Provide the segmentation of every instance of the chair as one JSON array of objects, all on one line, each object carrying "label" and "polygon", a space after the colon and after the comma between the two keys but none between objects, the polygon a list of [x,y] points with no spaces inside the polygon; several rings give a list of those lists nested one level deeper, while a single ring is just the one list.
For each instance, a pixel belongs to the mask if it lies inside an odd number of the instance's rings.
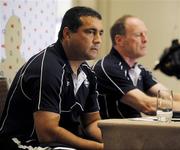
[{"label": "chair", "polygon": [[3,77],[0,77],[0,119],[4,108],[5,103],[8,90],[7,78]]}]

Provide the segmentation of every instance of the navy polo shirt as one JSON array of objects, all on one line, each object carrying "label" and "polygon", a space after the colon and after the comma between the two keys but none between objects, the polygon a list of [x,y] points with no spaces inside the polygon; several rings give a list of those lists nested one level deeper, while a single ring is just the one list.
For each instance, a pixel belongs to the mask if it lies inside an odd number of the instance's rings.
[{"label": "navy polo shirt", "polygon": [[[26,140],[36,137],[35,129],[34,128],[33,113],[40,110],[43,111],[47,111],[57,113],[61,115],[60,122],[60,126],[61,126],[77,135],[79,134],[78,131],[80,123],[79,120],[81,115],[84,113],[99,111],[99,106],[97,100],[96,81],[95,74],[90,68],[86,62],[82,63],[79,69],[79,74],[76,82],[77,84],[76,90],[74,90],[73,73],[71,68],[65,55],[64,50],[59,40],[56,43],[32,57],[18,72],[9,90],[6,104],[0,124],[0,135],[15,137]],[[77,82],[80,80],[80,83]]]},{"label": "navy polo shirt", "polygon": [[94,66],[94,70],[97,76],[98,86],[98,90],[100,94],[105,94],[106,96],[106,106],[109,114],[108,114],[110,118],[121,118],[138,117],[141,115],[138,111],[131,107],[127,105],[122,103],[121,100],[122,96],[124,95],[131,90],[136,89],[138,89],[144,92],[145,92],[150,88],[157,83],[156,79],[153,77],[151,72],[145,69],[142,65],[138,64],[131,68],[129,66],[117,51],[113,48],[112,48],[110,52],[107,56],[104,57],[104,59],[98,61],[96,65]]}]

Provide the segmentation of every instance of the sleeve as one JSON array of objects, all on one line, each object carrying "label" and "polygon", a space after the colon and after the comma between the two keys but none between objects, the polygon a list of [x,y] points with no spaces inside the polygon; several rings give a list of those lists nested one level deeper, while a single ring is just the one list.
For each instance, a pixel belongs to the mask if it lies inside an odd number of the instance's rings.
[{"label": "sleeve", "polygon": [[61,111],[60,102],[62,87],[63,83],[63,71],[61,68],[60,71],[55,73],[47,71],[45,73],[44,71],[44,75],[42,81],[42,86],[40,83],[40,89],[38,101],[39,101],[38,108],[36,109],[47,111],[55,112],[56,113],[60,113]]},{"label": "sleeve", "polygon": [[[43,65],[42,67],[41,63],[31,64],[31,67],[26,71],[24,79],[24,82],[26,86],[27,91],[29,96],[32,100],[33,105],[32,108],[34,112],[39,110],[48,111],[58,113],[62,112],[61,111],[60,103],[61,97],[60,99],[61,90],[63,83],[63,71],[62,67],[58,66],[56,66],[55,62],[49,61],[44,61]],[[52,68],[52,64],[54,64],[53,66]]]},{"label": "sleeve", "polygon": [[141,66],[143,79],[144,85],[144,90],[146,91],[152,87],[154,85],[158,83],[158,82],[154,76],[153,77],[152,72],[146,69]]},{"label": "sleeve", "polygon": [[[111,95],[121,97],[127,93],[129,91],[136,88],[133,84],[129,76],[128,75],[128,71],[123,68],[122,68],[117,64],[114,62],[104,61],[104,65],[102,67],[101,62],[98,62],[94,68],[95,71],[98,79],[98,91],[101,93],[107,93]],[[114,94],[115,93],[117,94]]]}]

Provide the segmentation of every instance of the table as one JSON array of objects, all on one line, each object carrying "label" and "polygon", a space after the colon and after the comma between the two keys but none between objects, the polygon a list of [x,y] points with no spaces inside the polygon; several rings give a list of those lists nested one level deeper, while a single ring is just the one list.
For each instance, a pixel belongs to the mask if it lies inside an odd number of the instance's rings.
[{"label": "table", "polygon": [[147,119],[140,119],[142,118],[137,119],[133,118],[135,119],[107,119],[99,121],[98,124],[102,132],[103,140],[105,148],[103,149],[108,150],[180,150],[180,122],[178,122],[164,123]]}]

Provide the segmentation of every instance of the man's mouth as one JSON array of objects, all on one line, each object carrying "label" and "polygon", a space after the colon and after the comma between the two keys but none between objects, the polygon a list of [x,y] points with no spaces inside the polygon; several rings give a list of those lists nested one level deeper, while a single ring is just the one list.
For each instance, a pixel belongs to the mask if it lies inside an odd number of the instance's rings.
[{"label": "man's mouth", "polygon": [[90,50],[94,50],[98,51],[99,50],[99,46],[94,46],[90,48],[92,49]]}]

